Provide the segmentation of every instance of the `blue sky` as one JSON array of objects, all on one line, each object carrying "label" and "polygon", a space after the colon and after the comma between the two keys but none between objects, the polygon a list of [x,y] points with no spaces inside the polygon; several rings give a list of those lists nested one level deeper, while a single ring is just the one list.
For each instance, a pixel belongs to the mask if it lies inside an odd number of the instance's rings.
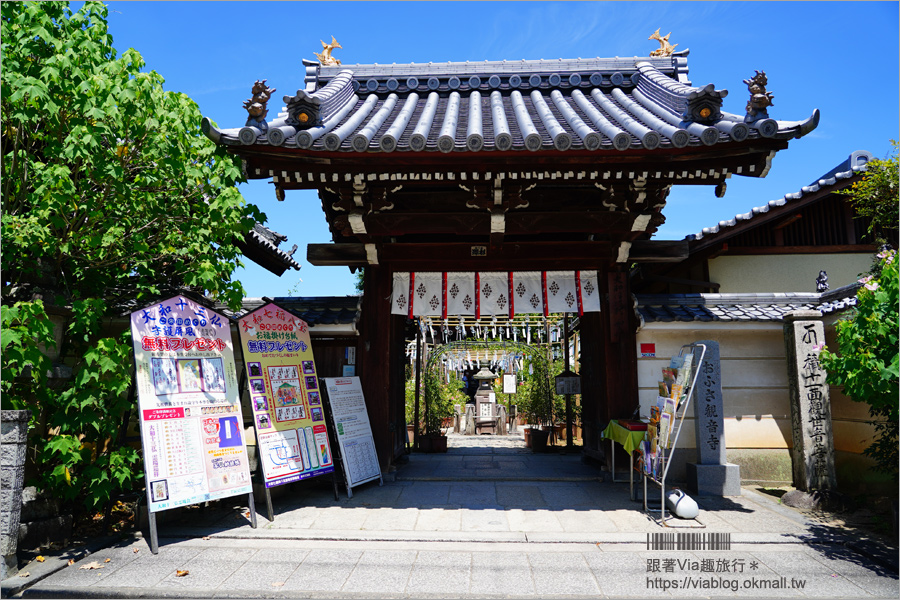
[{"label": "blue sky", "polygon": [[[397,2],[108,2],[110,30],[119,53],[132,46],[142,54],[149,68],[164,76],[167,90],[184,92],[198,103],[202,112],[223,127],[242,126],[247,115],[242,106],[255,79],[267,79],[278,99],[303,87],[302,58],[310,59],[333,34],[345,48],[334,53],[344,64],[506,60],[649,55],[659,44],[646,38],[659,27],[680,50],[689,49],[690,80],[698,87],[709,83],[730,92],[723,107],[729,112],[742,113],[749,94],[741,81],[764,69],[775,99],[769,116],[782,120],[801,120],[818,108],[822,113],[819,127],[778,154],[766,179],[732,177],[725,198],[716,199],[711,186],[674,187],[664,211],[667,221],[655,238],[679,239],[811,183],[859,148],[883,158],[891,151],[889,140],[898,138],[898,2]],[[244,197],[267,213],[269,227],[290,237],[283,246],[299,245],[295,258],[304,266],[279,278],[251,263],[237,274],[249,296],[338,295],[353,294],[354,278],[346,267],[315,267],[305,262],[306,244],[331,242],[326,223],[315,191],[288,191],[286,201],[277,203],[271,183],[255,180],[240,187]]]}]

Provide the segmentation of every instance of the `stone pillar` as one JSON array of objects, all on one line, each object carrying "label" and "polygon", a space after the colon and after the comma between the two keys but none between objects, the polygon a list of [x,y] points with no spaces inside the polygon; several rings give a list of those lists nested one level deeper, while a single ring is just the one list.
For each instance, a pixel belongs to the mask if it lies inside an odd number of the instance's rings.
[{"label": "stone pillar", "polygon": [[784,331],[790,394],[793,447],[792,454],[793,487],[805,492],[836,489],[836,482],[829,388],[826,382],[826,373],[818,361],[819,352],[826,342],[821,312],[813,310],[797,310],[785,314]]},{"label": "stone pillar", "polygon": [[458,404],[454,404],[454,424],[453,429],[454,433],[461,433],[461,422],[462,418],[461,413],[461,406]]},{"label": "stone pillar", "polygon": [[699,496],[741,496],[740,465],[727,463],[724,430],[724,417],[721,378],[720,349],[717,341],[703,340],[697,343],[706,345],[706,350],[702,364],[692,366],[692,372],[698,371],[692,398],[695,421],[697,463],[686,463],[688,487]]},{"label": "stone pillar", "polygon": [[465,423],[465,435],[475,435],[475,404],[466,404]]},{"label": "stone pillar", "polygon": [[0,440],[0,452],[2,456],[0,463],[0,481],[2,504],[0,511],[2,522],[0,529],[0,542],[2,546],[3,560],[0,564],[0,579],[5,579],[16,574],[18,570],[17,556],[16,556],[21,512],[28,425],[32,411],[24,410],[3,410],[0,414],[2,433]]},{"label": "stone pillar", "polygon": [[507,425],[507,414],[506,407],[503,405],[498,403],[498,417],[497,434],[500,435],[504,435],[504,436],[508,434]]}]

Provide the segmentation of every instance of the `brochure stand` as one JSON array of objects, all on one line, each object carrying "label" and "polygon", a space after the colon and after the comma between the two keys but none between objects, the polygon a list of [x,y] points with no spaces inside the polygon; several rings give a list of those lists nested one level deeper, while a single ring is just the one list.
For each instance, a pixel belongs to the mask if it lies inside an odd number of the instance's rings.
[{"label": "brochure stand", "polygon": [[664,379],[672,381],[661,382],[659,400],[663,405],[662,410],[656,407],[651,408],[651,423],[648,428],[647,437],[641,446],[640,470],[643,481],[643,508],[647,514],[656,509],[648,506],[647,485],[648,481],[660,487],[660,522],[665,527],[678,527],[669,524],[666,514],[666,482],[672,456],[675,451],[685,415],[690,404],[698,377],[706,352],[706,346],[701,343],[683,345],[670,365],[678,365],[664,370]]}]

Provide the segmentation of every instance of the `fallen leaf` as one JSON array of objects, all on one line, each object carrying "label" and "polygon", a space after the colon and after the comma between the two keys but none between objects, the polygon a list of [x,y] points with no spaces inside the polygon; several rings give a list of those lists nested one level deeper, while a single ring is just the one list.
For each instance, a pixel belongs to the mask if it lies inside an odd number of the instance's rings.
[{"label": "fallen leaf", "polygon": [[45,557],[41,555],[40,555],[35,558],[35,559],[37,562],[41,562],[42,564],[45,560]]},{"label": "fallen leaf", "polygon": [[183,577],[188,575],[189,574],[189,570],[176,570],[176,577]]},{"label": "fallen leaf", "polygon": [[245,513],[242,515],[246,518],[250,518],[250,513],[249,511]]},{"label": "fallen leaf", "polygon": [[273,582],[271,585],[274,587],[280,587],[284,585],[284,582]]},{"label": "fallen leaf", "polygon": [[81,566],[78,568],[82,570],[91,569],[101,569],[105,567],[97,563],[97,561],[94,561]]},{"label": "fallen leaf", "polygon": [[111,558],[108,558],[104,560],[104,563],[108,563],[111,562]]},{"label": "fallen leaf", "polygon": [[70,566],[74,564],[75,562],[75,560],[73,559],[69,559],[67,563]]},{"label": "fallen leaf", "polygon": [[133,553],[137,553],[139,552],[139,548],[134,548],[133,551]]},{"label": "fallen leaf", "polygon": [[26,578],[30,576],[30,573],[26,571],[24,572],[20,572],[18,575],[19,577]]}]

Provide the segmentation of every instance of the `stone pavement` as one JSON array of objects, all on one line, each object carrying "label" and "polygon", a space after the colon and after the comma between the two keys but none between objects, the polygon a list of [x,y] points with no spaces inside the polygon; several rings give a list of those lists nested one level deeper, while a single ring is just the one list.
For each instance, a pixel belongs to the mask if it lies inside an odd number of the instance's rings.
[{"label": "stone pavement", "polygon": [[[335,501],[328,478],[296,484],[274,499],[275,519],[269,522],[260,503],[257,529],[250,528],[243,497],[184,510],[159,524],[160,554],[151,555],[147,541],[138,535],[97,551],[64,568],[33,564],[23,568],[40,580],[21,592],[4,582],[4,592],[22,597],[187,598],[242,597],[291,598],[501,598],[696,597],[899,597],[898,574],[875,554],[863,555],[848,548],[852,536],[805,520],[800,514],[745,486],[740,497],[701,500],[700,522],[670,521],[685,528],[663,527],[629,498],[628,484],[612,483],[598,467],[583,463],[579,454],[534,455],[522,447],[521,438],[453,436],[447,455],[414,455],[381,485],[368,483]],[[681,541],[721,543],[721,549],[657,548],[647,534],[690,534]]]}]

